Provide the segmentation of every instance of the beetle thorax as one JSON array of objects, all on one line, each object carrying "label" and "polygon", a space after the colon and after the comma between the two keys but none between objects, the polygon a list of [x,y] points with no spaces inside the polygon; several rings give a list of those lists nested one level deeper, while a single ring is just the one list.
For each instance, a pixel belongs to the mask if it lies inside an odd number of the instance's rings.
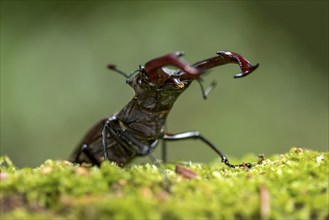
[{"label": "beetle thorax", "polygon": [[166,82],[159,85],[155,83],[149,82],[147,78],[142,74],[138,74],[130,80],[128,82],[133,88],[135,92],[134,100],[135,100],[141,108],[151,111],[156,114],[162,112],[169,111],[180,94],[187,88],[191,81],[181,82],[180,86],[174,83],[169,80]]},{"label": "beetle thorax", "polygon": [[161,86],[148,82],[145,78],[138,74],[128,80],[129,85],[131,85],[135,91],[135,95],[130,101],[117,115],[118,119],[126,123],[126,126],[131,130],[135,132],[144,137],[147,137],[151,139],[156,139],[160,137],[164,131],[164,127],[168,114],[174,103],[178,97],[187,87],[189,83],[180,88],[175,87],[174,84],[166,83]]}]

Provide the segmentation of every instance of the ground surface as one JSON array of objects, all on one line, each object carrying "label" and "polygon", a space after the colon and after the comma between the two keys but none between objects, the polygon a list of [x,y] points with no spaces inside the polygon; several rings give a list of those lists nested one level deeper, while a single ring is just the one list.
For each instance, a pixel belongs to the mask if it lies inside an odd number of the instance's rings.
[{"label": "ground surface", "polygon": [[[99,219],[103,218],[122,219],[269,219],[329,219],[328,184],[328,168],[329,152],[317,152],[300,148],[293,148],[285,154],[269,156],[249,169],[245,167],[232,169],[226,167],[219,161],[207,164],[201,164],[188,162],[162,165],[166,176],[156,166],[148,164],[132,166],[124,169],[109,163],[103,163],[102,168],[77,166],[65,161],[47,161],[39,167],[18,169],[7,157],[0,157],[1,171],[1,192],[0,196],[1,208],[1,219],[57,219]],[[256,161],[258,156],[251,155],[244,157],[243,161]]]}]

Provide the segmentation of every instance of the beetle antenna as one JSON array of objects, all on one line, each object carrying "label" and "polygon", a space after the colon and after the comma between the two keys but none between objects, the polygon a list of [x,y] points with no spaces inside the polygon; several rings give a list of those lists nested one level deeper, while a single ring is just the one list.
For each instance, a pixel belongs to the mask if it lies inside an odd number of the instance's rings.
[{"label": "beetle antenna", "polygon": [[200,78],[198,79],[197,80],[198,84],[199,83],[201,90],[203,98],[203,99],[207,99],[207,97],[209,94],[214,88],[217,84],[217,82],[216,81],[212,81],[210,85],[205,89],[204,88],[202,82],[201,83],[202,79]]},{"label": "beetle antenna", "polygon": [[118,69],[117,69],[116,65],[110,64],[106,67],[108,67],[108,69],[112,70],[122,75],[126,78],[129,78],[130,77],[130,73],[129,75],[122,71]]},{"label": "beetle antenna", "polygon": [[108,67],[106,68],[110,68],[109,69],[114,71],[115,72],[120,73],[118,74],[122,75],[128,79],[133,75],[138,72],[140,72],[141,68],[140,66],[139,69],[134,71],[133,72],[128,74],[118,69],[117,69],[116,65],[110,64],[106,66]]}]

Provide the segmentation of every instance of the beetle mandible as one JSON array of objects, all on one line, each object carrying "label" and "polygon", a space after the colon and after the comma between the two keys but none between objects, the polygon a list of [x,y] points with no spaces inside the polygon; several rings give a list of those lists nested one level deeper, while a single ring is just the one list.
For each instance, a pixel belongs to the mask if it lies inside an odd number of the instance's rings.
[{"label": "beetle mandible", "polygon": [[[225,154],[220,150],[211,142],[197,131],[191,131],[174,134],[166,132],[165,127],[166,119],[174,103],[180,94],[185,91],[194,80],[197,80],[200,84],[203,96],[205,99],[214,85],[210,86],[207,90],[204,90],[200,80],[202,75],[210,69],[217,66],[232,63],[240,65],[241,73],[235,74],[234,78],[240,78],[246,76],[255,70],[260,64],[254,65],[237,53],[225,51],[218,51],[216,56],[206,59],[191,65],[182,58],[183,52],[175,52],[151,60],[131,74],[127,74],[117,69],[115,65],[110,65],[107,67],[123,75],[127,78],[126,82],[134,89],[135,95],[125,107],[119,112],[101,120],[91,128],[71,155],[70,161],[76,163],[90,163],[94,165],[100,166],[103,161],[107,160],[115,162],[120,166],[124,166],[137,156],[143,156],[150,155],[158,144],[160,139],[164,142],[169,141],[189,139],[197,139],[201,141],[213,150],[220,156],[223,163],[230,167],[244,166],[251,167],[250,163],[234,165],[231,164]],[[163,159],[166,160],[165,145],[163,151]]]}]

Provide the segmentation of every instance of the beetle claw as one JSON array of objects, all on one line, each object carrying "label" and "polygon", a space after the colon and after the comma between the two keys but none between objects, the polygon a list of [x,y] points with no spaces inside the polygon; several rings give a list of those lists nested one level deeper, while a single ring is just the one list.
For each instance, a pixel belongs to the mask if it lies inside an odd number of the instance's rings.
[{"label": "beetle claw", "polygon": [[217,51],[216,54],[222,57],[223,57],[224,60],[223,61],[227,63],[235,63],[239,64],[240,68],[242,71],[242,72],[235,75],[234,78],[241,78],[246,76],[255,70],[259,65],[260,64],[253,65],[247,60],[240,55],[236,53],[227,51]]},{"label": "beetle claw", "polygon": [[257,68],[258,68],[259,64],[259,63],[253,66],[254,65],[252,65],[246,70],[242,72],[235,75],[234,74],[234,78],[241,78],[246,76],[252,72]]},{"label": "beetle claw", "polygon": [[238,78],[245,77],[256,69],[260,64],[254,65],[253,66],[250,62],[240,55],[236,53],[228,51],[217,51],[216,53],[218,56],[213,57],[203,60],[191,65],[184,60],[179,57],[184,55],[184,51],[176,51],[176,52],[154,59],[150,61],[145,64],[145,72],[147,73],[150,80],[159,84],[160,85],[166,81],[171,75],[164,71],[163,67],[170,65],[175,66],[179,69],[178,73],[182,73],[180,79],[181,80],[192,80],[197,79],[204,73],[208,70],[215,67],[226,64],[233,63],[239,64],[241,71],[240,73],[234,75],[234,78]]}]

